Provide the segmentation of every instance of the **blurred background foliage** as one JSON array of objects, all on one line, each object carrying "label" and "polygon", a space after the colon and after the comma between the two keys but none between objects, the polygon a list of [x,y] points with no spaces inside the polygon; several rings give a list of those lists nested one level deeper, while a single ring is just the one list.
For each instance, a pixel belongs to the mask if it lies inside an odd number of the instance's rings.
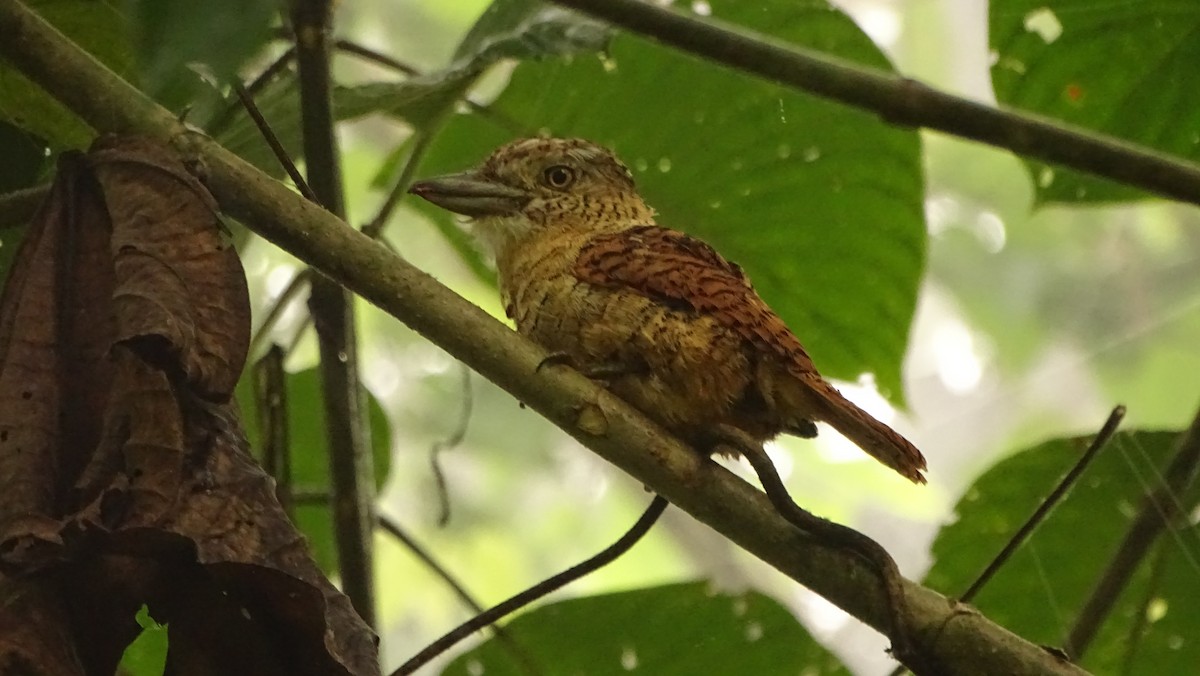
[{"label": "blurred background foliage", "polygon": [[[389,55],[407,72],[342,53],[334,55],[350,223],[371,222],[394,182],[471,165],[512,137],[541,133],[584,136],[611,146],[626,160],[662,223],[701,235],[749,271],[757,286],[806,344],[818,365],[862,405],[913,439],[930,457],[930,486],[911,487],[829,432],[816,442],[784,440],[770,449],[794,496],[806,507],[871,534],[893,552],[905,573],[951,595],[960,592],[1080,452],[1070,437],[1097,429],[1113,403],[1128,405],[1127,434],[1114,444],[1045,527],[977,600],[985,612],[1036,642],[1059,644],[1149,486],[1196,407],[1200,361],[1200,218],[1194,207],[1155,201],[1134,190],[945,136],[891,127],[870,115],[747,78],[531,0],[363,0],[338,6],[335,35]],[[585,557],[617,538],[650,500],[644,490],[395,321],[364,305],[359,318],[383,511],[411,532],[486,606]],[[1189,0],[837,0],[698,0],[678,6],[872,67],[890,69],[966,97],[1024,108],[1195,159],[1200,155],[1200,89],[1194,86],[1200,39],[1200,6]],[[509,625],[542,674],[631,672],[789,674],[883,673],[883,639],[675,510],[626,557]],[[286,50],[275,2],[211,0],[201,6],[157,0],[31,0],[27,3],[142,89],[274,175],[281,172],[227,89],[231,77],[255,77]],[[1194,489],[1175,496],[1192,518],[1139,571],[1084,665],[1099,673],[1182,673],[1200,660],[1200,621],[1190,600],[1200,589]],[[381,533],[376,540],[381,639],[386,670],[470,614],[401,544]],[[58,150],[88,145],[91,131],[0,63],[0,193],[44,182]],[[490,267],[454,218],[406,198],[386,222],[385,240],[461,294],[501,317]],[[317,356],[301,293],[264,336],[290,349],[293,459],[301,489],[323,489],[324,447],[313,368]],[[256,236],[237,231],[259,322],[303,266]],[[291,150],[300,148],[295,75],[286,68],[257,94],[261,108]],[[422,673],[521,673],[510,652],[490,642]],[[323,565],[336,575],[327,509],[308,506],[297,514]],[[163,629],[144,617],[148,638],[130,649],[133,673],[156,673]],[[429,455],[439,445],[451,512],[444,527]],[[0,262],[10,257],[20,231],[4,231]],[[247,419],[256,406],[243,386]]]}]

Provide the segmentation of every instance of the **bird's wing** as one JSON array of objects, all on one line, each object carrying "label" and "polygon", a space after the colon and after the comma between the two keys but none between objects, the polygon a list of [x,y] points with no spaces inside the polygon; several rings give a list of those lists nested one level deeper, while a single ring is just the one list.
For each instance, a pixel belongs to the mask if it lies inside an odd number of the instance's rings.
[{"label": "bird's wing", "polygon": [[603,287],[628,289],[677,309],[709,316],[733,330],[760,349],[776,354],[798,374],[816,372],[812,362],[797,338],[757,294],[739,266],[725,259],[714,249],[703,241],[671,229],[647,225],[595,236],[582,248],[574,268],[575,276],[582,281]]},{"label": "bird's wing", "polygon": [[926,464],[921,452],[904,438],[844,398],[837,389],[822,379],[797,338],[756,293],[740,268],[719,255],[712,247],[683,233],[654,226],[640,226],[596,237],[582,248],[573,272],[581,281],[603,287],[628,289],[680,311],[705,315],[730,328],[761,351],[777,355],[786,369],[798,377],[793,382],[801,387],[783,387],[773,393],[788,410],[803,417],[789,421],[789,431],[811,437],[811,418],[828,422],[871,455],[918,484],[926,481],[921,473]]}]

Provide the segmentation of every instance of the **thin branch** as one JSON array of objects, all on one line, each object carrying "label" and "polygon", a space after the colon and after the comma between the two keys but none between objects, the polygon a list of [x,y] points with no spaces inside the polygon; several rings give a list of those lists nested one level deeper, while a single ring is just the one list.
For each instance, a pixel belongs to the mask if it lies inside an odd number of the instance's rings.
[{"label": "thin branch", "polygon": [[684,51],[790,87],[876,113],[893,124],[932,129],[1006,149],[1033,158],[1066,166],[1136,187],[1169,198],[1200,204],[1200,165],[1143,146],[1035,114],[998,108],[941,92],[919,82],[781,42],[767,36],[711,19],[701,19],[643,0],[551,0],[556,4],[573,8]]},{"label": "thin branch", "polygon": [[286,344],[284,349],[286,354],[290,355],[295,352],[300,343],[303,339],[308,329],[312,327],[313,319],[310,313],[306,313],[295,328],[290,340]]},{"label": "thin branch", "polygon": [[654,499],[634,525],[614,543],[592,557],[553,576],[511,597],[465,622],[424,648],[394,671],[390,676],[404,676],[412,673],[425,664],[474,632],[495,622],[518,609],[606,565],[625,553],[645,535],[658,519],[669,504],[663,496],[655,495]]},{"label": "thin branch", "polygon": [[[349,40],[340,39],[335,42],[336,48],[347,53],[384,67],[390,68],[410,77],[418,77],[424,75],[420,70],[389,55],[381,53]],[[464,97],[462,103],[471,111],[493,122],[516,135],[533,136],[533,132],[512,118],[485,105]]]},{"label": "thin branch", "polygon": [[[434,558],[432,554],[403,529],[394,519],[383,513],[377,513],[379,525],[388,533],[398,540],[432,572],[448,586],[459,600],[475,615],[483,614],[485,610],[451,573]],[[514,659],[531,673],[540,673],[531,657],[512,637],[502,626],[492,626],[496,636],[510,652]]]},{"label": "thin branch", "polygon": [[362,229],[363,233],[372,238],[378,238],[394,210],[405,196],[414,179],[416,170],[430,147],[432,135],[423,131],[416,131],[413,136],[409,155],[400,173],[384,201],[373,218]]},{"label": "thin branch", "polygon": [[1152,605],[1160,590],[1170,548],[1163,541],[1159,541],[1152,559],[1150,571],[1143,596],[1137,608],[1128,632],[1125,638],[1121,672],[1122,676],[1129,676],[1135,672],[1137,654],[1145,639],[1145,633],[1151,622],[1149,615]]},{"label": "thin branch", "polygon": [[12,227],[24,226],[33,218],[50,189],[49,183],[6,193],[0,195],[0,229]]},{"label": "thin branch", "polygon": [[[295,57],[295,45],[290,45],[288,49],[275,60],[244,88],[245,93],[251,98],[255,97],[278,75],[285,70],[293,61]],[[207,126],[208,133],[215,136],[221,134],[234,119],[238,111],[244,106],[244,102],[228,104]]]},{"label": "thin branch", "polygon": [[249,93],[240,83],[235,83],[233,87],[235,94],[265,140],[283,169],[296,186],[302,196],[317,204],[321,203],[317,196],[307,182],[260,111]]},{"label": "thin branch", "polygon": [[[1126,412],[1125,407],[1119,405],[1113,409],[1106,421],[1080,458],[1043,500],[1026,521],[1010,538],[1005,545],[973,582],[959,597],[959,601],[965,603],[970,602],[1027,539],[1077,480],[1115,433]],[[898,665],[888,676],[898,676],[906,672],[904,665]]]},{"label": "thin branch", "polygon": [[292,495],[293,502],[297,505],[314,506],[325,507],[330,505],[332,498],[330,491],[323,488],[319,489],[298,487],[300,488],[293,488]]},{"label": "thin branch", "polygon": [[[547,353],[329,212],[315,206],[210,139],[189,131],[178,119],[81,50],[16,0],[0,0],[0,55],[100,132],[142,134],[174,146],[187,158],[207,168],[207,184],[227,215],[240,219],[260,235],[364,297],[502,387],[607,460],[743,548],[871,626],[884,628],[889,622],[888,605],[872,570],[855,555],[805,538],[773,508],[764,494],[654,425],[641,414],[581,374],[568,369],[535,370]],[[944,673],[983,676],[1021,674],[1080,675],[1084,672],[975,613],[962,613],[941,594],[907,581],[903,587],[914,627],[922,628],[921,646]]]},{"label": "thin branch", "polygon": [[305,268],[295,274],[284,289],[274,300],[269,307],[266,315],[251,337],[248,353],[252,355],[257,354],[263,342],[272,331],[283,315],[288,306],[305,290],[313,275],[311,268]]},{"label": "thin branch", "polygon": [[483,612],[484,608],[446,568],[432,556],[430,552],[417,542],[390,516],[381,512],[376,515],[380,526],[386,532],[396,538],[428,568],[451,589],[454,594],[468,609],[477,614]]},{"label": "thin branch", "polygon": [[[375,627],[373,537],[375,521],[375,480],[363,388],[359,380],[358,346],[353,297],[334,280],[317,274],[310,284],[309,308],[317,334],[320,357],[319,368],[332,489],[335,536],[342,587],[365,622]],[[340,218],[345,217],[340,154],[338,150],[332,102],[329,37],[333,8],[332,0],[292,0],[291,23],[296,39],[296,57],[300,96],[302,134],[308,179],[321,205]]]},{"label": "thin branch", "polygon": [[437,522],[439,526],[444,527],[449,523],[451,514],[450,491],[440,461],[442,452],[457,447],[465,438],[472,413],[473,399],[470,370],[464,365],[460,365],[462,376],[462,407],[459,414],[457,427],[447,437],[436,442],[431,447],[429,457],[437,488],[440,508]]},{"label": "thin branch", "polygon": [[1084,453],[1075,464],[1044,499],[1027,520],[1014,534],[1002,549],[977,578],[958,599],[963,602],[970,602],[1011,556],[1028,538],[1054,507],[1074,484],[1085,469],[1116,432],[1126,412],[1125,406],[1117,406],[1113,410],[1101,429],[1093,439]]},{"label": "thin branch", "polygon": [[411,77],[420,75],[419,70],[388,55],[346,39],[338,39],[333,43],[336,49],[361,58],[369,62],[394,70]]},{"label": "thin branch", "polygon": [[283,350],[276,344],[256,364],[254,370],[254,384],[264,470],[276,480],[276,496],[289,517],[294,517],[294,506],[292,494],[291,442],[289,431],[289,413]]},{"label": "thin branch", "polygon": [[1063,650],[1074,659],[1082,657],[1113,608],[1120,595],[1160,534],[1181,516],[1185,506],[1179,503],[1177,496],[1183,495],[1200,471],[1200,410],[1176,444],[1176,451],[1166,470],[1162,483],[1144,497],[1140,508],[1112,559],[1098,581],[1071,630]]}]

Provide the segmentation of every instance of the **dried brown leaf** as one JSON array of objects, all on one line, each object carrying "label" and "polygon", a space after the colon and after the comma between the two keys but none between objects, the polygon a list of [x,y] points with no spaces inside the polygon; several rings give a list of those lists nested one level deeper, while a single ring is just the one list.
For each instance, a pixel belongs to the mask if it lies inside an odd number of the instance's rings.
[{"label": "dried brown leaf", "polygon": [[304,539],[287,518],[275,495],[274,482],[251,458],[240,422],[229,406],[214,406],[195,401],[188,407],[192,457],[207,459],[205,465],[194,476],[209,482],[204,488],[195,484],[178,512],[178,518],[164,529],[188,538],[195,545],[197,561],[205,566],[211,576],[254,617],[270,625],[273,635],[286,637],[280,647],[295,674],[321,674],[340,673],[362,675],[378,673],[376,637],[352,609],[348,600],[328,582],[311,556]]},{"label": "dried brown leaf", "polygon": [[180,368],[196,393],[219,402],[229,399],[245,362],[250,330],[250,316],[245,277],[235,250],[223,236],[215,200],[172,152],[149,139],[113,138],[98,140],[88,157],[97,178],[103,187],[113,225],[111,249],[119,284],[113,299],[118,322],[118,340],[130,342],[146,360],[166,368]]},{"label": "dried brown leaf", "polygon": [[0,302],[0,564],[25,576],[0,579],[0,674],[9,666],[35,674],[111,673],[137,629],[132,615],[143,602],[170,627],[170,658],[174,674],[378,675],[376,637],[314,564],[305,542],[276,500],[273,481],[252,460],[230,395],[244,363],[249,337],[249,308],[244,276],[235,252],[225,243],[212,197],[168,150],[147,140],[109,138],[98,143],[87,157],[66,156],[51,194],[30,231]]},{"label": "dried brown leaf", "polygon": [[75,650],[67,619],[67,612],[55,588],[46,581],[14,580],[0,576],[0,674],[19,674],[31,676],[83,676],[86,672]]},{"label": "dried brown leaf", "polygon": [[108,302],[113,288],[111,269],[107,268],[109,226],[99,189],[76,153],[61,158],[59,176],[30,226],[0,300],[0,555],[7,566],[30,567],[49,556],[57,544],[57,519],[65,509],[61,499],[98,441],[108,387],[111,380],[111,366],[103,356],[112,340],[112,320]]}]

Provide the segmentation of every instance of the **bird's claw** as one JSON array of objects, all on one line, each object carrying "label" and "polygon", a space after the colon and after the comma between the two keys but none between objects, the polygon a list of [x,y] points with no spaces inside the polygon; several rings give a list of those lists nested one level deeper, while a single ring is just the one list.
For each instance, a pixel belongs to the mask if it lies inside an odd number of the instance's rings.
[{"label": "bird's claw", "polygon": [[535,373],[540,373],[542,369],[548,366],[563,365],[569,366],[575,369],[575,360],[568,352],[562,351],[556,351],[550,353],[539,362],[535,369]]},{"label": "bird's claw", "polygon": [[606,381],[636,372],[625,365],[617,362],[603,362],[592,364],[580,365],[572,354],[565,352],[559,351],[548,354],[535,368],[535,373],[540,372],[544,367],[559,365],[569,366],[590,379],[600,381]]}]

